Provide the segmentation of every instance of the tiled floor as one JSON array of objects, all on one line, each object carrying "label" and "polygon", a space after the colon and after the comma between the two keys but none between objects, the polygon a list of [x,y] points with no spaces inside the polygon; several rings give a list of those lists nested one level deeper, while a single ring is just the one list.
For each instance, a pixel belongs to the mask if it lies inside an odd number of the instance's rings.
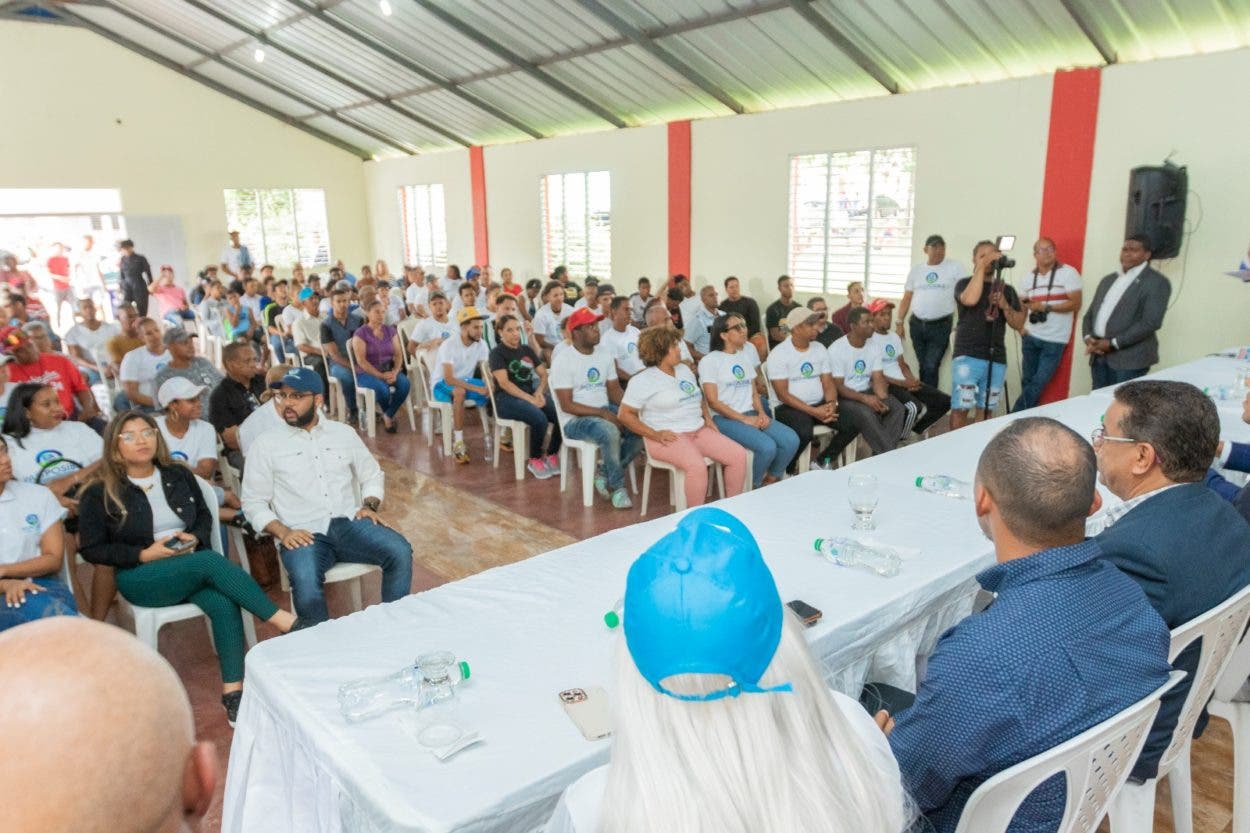
[{"label": "tiled floor", "polygon": [[[638,510],[613,510],[597,497],[593,508],[582,507],[578,481],[573,477],[566,493],[559,492],[558,478],[539,483],[529,476],[521,483],[514,479],[511,456],[504,452],[498,471],[484,460],[480,424],[466,430],[474,461],[461,467],[443,456],[440,445],[429,448],[423,436],[410,434],[403,420],[398,435],[381,433],[370,444],[384,461],[388,493],[384,513],[414,544],[414,593],[484,569],[524,558],[637,521]],[[194,709],[198,736],[215,742],[224,775],[232,734],[219,704],[220,678],[202,621],[191,621],[164,628],[161,637],[161,651],[174,665],[188,688]],[[1195,830],[1199,833],[1232,833],[1231,737],[1226,723],[1214,719],[1209,730],[1193,747]],[[1155,833],[1173,833],[1166,782],[1159,792]],[[653,488],[651,516],[666,510],[668,490],[666,478],[657,478]],[[221,786],[202,827],[206,833],[216,833],[221,827]],[[347,611],[346,593],[329,590],[331,615]],[[365,602],[377,601],[377,578],[366,579]],[[276,587],[268,588],[272,598],[289,609],[287,596]],[[273,636],[271,628],[259,627],[261,639]]]}]

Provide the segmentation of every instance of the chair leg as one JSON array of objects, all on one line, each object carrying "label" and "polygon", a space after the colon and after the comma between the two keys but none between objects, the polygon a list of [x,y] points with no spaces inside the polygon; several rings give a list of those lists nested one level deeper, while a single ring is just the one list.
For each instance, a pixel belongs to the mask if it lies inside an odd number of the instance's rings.
[{"label": "chair leg", "polygon": [[159,629],[152,616],[142,614],[136,609],[134,619],[135,632],[138,639],[154,651],[159,653],[158,640]]},{"label": "chair leg", "polygon": [[1250,704],[1232,703],[1228,718],[1232,729],[1234,753],[1233,779],[1234,783],[1233,816],[1233,826],[1232,833],[1250,833]]},{"label": "chair leg", "polygon": [[1167,775],[1169,781],[1171,802],[1173,814],[1173,828],[1176,833],[1193,833],[1192,781],[1191,768],[1191,743],[1190,741],[1177,757]]},{"label": "chair leg", "polygon": [[560,475],[560,492],[562,493],[567,490],[568,468],[570,464],[570,457],[567,444],[562,444],[559,453]]},{"label": "chair leg", "polygon": [[449,408],[440,409],[440,420],[442,428],[442,442],[444,455],[450,457],[453,452],[453,440],[454,434],[452,426],[453,424],[453,417],[450,406]]},{"label": "chair leg", "polygon": [[581,468],[583,503],[585,507],[593,506],[595,465],[595,451],[578,449],[579,464]]},{"label": "chair leg", "polygon": [[500,455],[501,437],[503,429],[496,423],[492,457],[493,467],[497,469],[499,467]]},{"label": "chair leg", "polygon": [[1112,800],[1109,811],[1110,833],[1152,833],[1153,829],[1155,803],[1157,782],[1155,778],[1143,784],[1126,783]]},{"label": "chair leg", "polygon": [[652,472],[653,468],[647,463],[644,467],[644,472],[641,496],[641,516],[645,517],[647,512],[649,497]]},{"label": "chair leg", "polygon": [[684,490],[684,486],[685,476],[684,471],[674,467],[670,471],[670,479],[671,501],[675,512],[682,512],[688,508]]},{"label": "chair leg", "polygon": [[810,471],[812,451],[810,442],[800,454],[796,464],[796,470],[797,474],[803,474]]},{"label": "chair leg", "polygon": [[[522,482],[525,478],[526,466],[526,454],[522,449],[529,449],[529,426],[513,427],[513,448],[515,479]],[[496,442],[496,456],[499,452],[498,447],[500,443]]]}]

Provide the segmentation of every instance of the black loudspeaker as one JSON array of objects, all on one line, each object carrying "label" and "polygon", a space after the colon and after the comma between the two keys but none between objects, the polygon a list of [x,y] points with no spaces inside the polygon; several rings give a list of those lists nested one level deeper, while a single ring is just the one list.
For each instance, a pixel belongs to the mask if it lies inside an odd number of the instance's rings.
[{"label": "black loudspeaker", "polygon": [[1161,166],[1143,166],[1132,169],[1130,175],[1125,238],[1139,233],[1147,235],[1152,243],[1152,258],[1165,259],[1177,256],[1182,243],[1188,186],[1186,168],[1166,163]]}]

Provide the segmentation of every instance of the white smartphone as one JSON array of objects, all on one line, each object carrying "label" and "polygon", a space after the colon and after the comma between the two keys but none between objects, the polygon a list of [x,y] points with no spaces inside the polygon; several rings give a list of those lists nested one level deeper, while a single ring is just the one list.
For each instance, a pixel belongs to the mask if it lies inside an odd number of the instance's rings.
[{"label": "white smartphone", "polygon": [[1016,235],[1002,235],[997,238],[996,243],[996,248],[1001,252],[1008,252],[1012,250],[1016,239]]},{"label": "white smartphone", "polygon": [[576,688],[563,691],[558,694],[562,706],[567,714],[587,740],[597,740],[612,736],[612,725],[607,693],[602,687],[591,687],[586,689]]}]

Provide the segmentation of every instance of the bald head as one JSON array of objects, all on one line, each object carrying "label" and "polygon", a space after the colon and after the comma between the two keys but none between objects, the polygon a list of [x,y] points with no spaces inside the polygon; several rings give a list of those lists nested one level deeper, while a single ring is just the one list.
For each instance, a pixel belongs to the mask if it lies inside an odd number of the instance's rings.
[{"label": "bald head", "polygon": [[1079,543],[1084,537],[1084,522],[1094,504],[1097,464],[1092,447],[1074,431],[1053,419],[1032,417],[1015,420],[993,438],[982,453],[977,470],[977,482],[989,495],[1008,531],[1020,541],[1044,548]]},{"label": "bald head", "polygon": [[83,618],[53,617],[0,632],[0,731],[6,739],[4,758],[22,765],[8,768],[4,784],[11,795],[38,796],[38,800],[6,802],[4,828],[15,833],[62,830],[78,833],[162,833],[181,830],[187,814],[202,814],[212,796],[215,779],[215,759],[210,744],[196,745],[190,704],[178,678],[168,663],[124,630]]}]

